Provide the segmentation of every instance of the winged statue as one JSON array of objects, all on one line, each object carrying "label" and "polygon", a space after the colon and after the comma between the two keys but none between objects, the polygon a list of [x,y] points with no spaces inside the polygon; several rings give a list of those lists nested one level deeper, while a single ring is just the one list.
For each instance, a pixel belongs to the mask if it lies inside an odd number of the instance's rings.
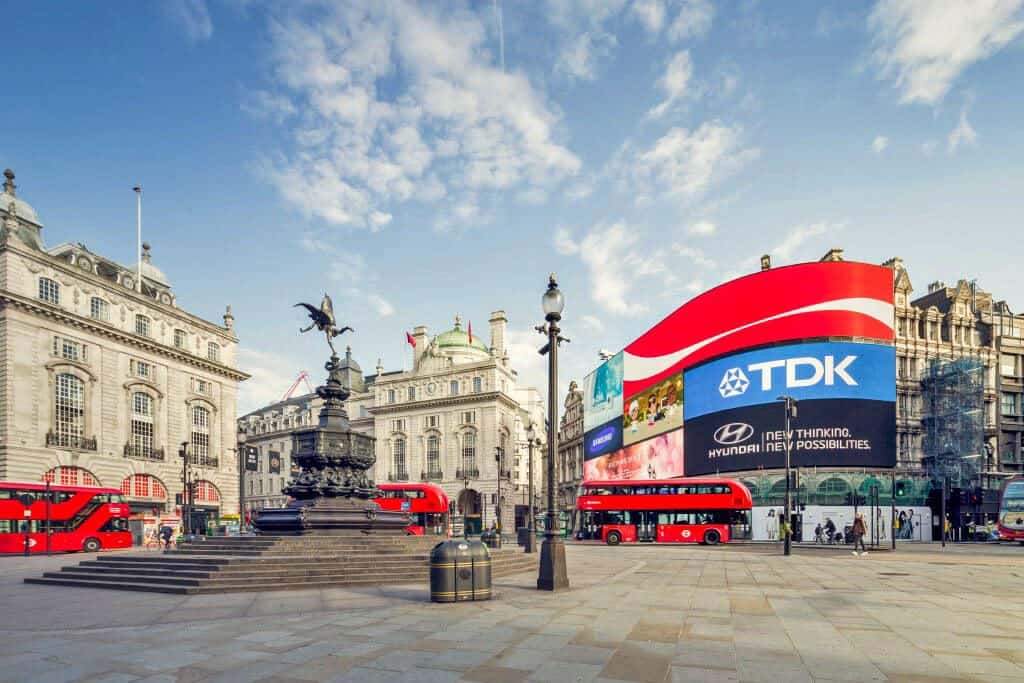
[{"label": "winged statue", "polygon": [[307,310],[312,322],[307,328],[300,328],[300,333],[305,333],[315,328],[325,333],[333,355],[337,355],[332,339],[346,332],[354,332],[353,328],[346,326],[338,328],[333,310],[332,299],[325,293],[319,309],[308,303],[297,303],[294,307],[303,307]]}]

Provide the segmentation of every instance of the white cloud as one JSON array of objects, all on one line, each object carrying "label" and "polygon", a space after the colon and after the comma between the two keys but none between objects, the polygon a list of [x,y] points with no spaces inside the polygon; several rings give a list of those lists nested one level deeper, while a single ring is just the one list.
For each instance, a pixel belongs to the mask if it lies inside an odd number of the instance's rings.
[{"label": "white cloud", "polygon": [[868,19],[868,26],[873,35],[872,59],[877,66],[881,77],[892,80],[901,91],[900,102],[934,104],[942,100],[961,73],[973,64],[994,55],[1024,31],[1024,17],[1021,12],[1024,0],[985,0],[940,2],[933,0],[878,0]]},{"label": "white cloud", "polygon": [[874,138],[871,145],[872,150],[876,155],[880,155],[888,146],[889,140],[887,137],[879,135]]},{"label": "white cloud", "polygon": [[691,260],[694,264],[702,267],[711,268],[716,267],[716,262],[712,259],[707,257],[702,250],[697,248],[679,244],[674,244],[673,249],[677,255]]},{"label": "white cloud", "polygon": [[326,278],[342,287],[342,292],[353,305],[364,304],[379,317],[387,317],[393,315],[395,311],[394,306],[378,293],[370,292],[356,285],[375,281],[376,276],[369,268],[366,258],[355,252],[341,248],[331,241],[321,239],[308,233],[302,236],[300,243],[303,249],[326,259]]},{"label": "white cloud", "polygon": [[462,6],[443,11],[430,2],[361,3],[349,0],[335,3],[321,1],[286,7],[269,28],[275,83],[269,98],[283,97],[303,115],[289,117],[292,146],[262,165],[263,177],[276,186],[282,197],[309,216],[337,225],[379,229],[388,224],[395,209],[407,201],[434,202],[447,198],[442,210],[455,209],[437,222],[448,226],[466,222],[481,193],[496,193],[525,186],[552,188],[579,172],[580,160],[554,137],[560,114],[521,71],[504,72],[496,62],[488,43],[489,6],[477,14]]},{"label": "white cloud", "polygon": [[687,228],[687,232],[691,235],[698,236],[710,236],[716,233],[717,227],[714,223],[706,220],[702,220],[692,224]]},{"label": "white cloud", "polygon": [[807,243],[819,236],[835,232],[844,228],[846,223],[817,222],[812,224],[797,226],[790,230],[783,239],[769,252],[774,259],[789,260]]},{"label": "white cloud", "polygon": [[164,10],[168,17],[181,28],[192,42],[206,41],[212,37],[214,28],[205,0],[170,0],[163,3]]},{"label": "white cloud", "polygon": [[687,94],[688,86],[693,74],[693,67],[688,50],[683,50],[674,55],[667,64],[665,72],[658,82],[658,86],[665,94],[665,99],[646,114],[650,118],[660,118],[675,104]]},{"label": "white cloud", "polygon": [[238,414],[242,415],[277,401],[292,384],[300,371],[300,366],[290,359],[275,353],[255,349],[248,346],[239,347],[237,362],[239,369],[251,375],[249,379],[239,384],[238,395]]},{"label": "white cloud", "polygon": [[632,14],[650,34],[659,34],[665,24],[666,10],[664,0],[634,0],[630,10]]},{"label": "white cloud", "polygon": [[241,109],[254,118],[273,121],[274,123],[281,124],[289,117],[297,113],[297,109],[288,97],[280,94],[275,94],[262,90],[255,90],[244,93]]},{"label": "white cloud", "polygon": [[967,105],[960,112],[958,124],[949,134],[947,142],[947,151],[951,154],[957,151],[960,146],[972,146],[976,143],[977,133],[971,125],[967,118]]},{"label": "white cloud", "polygon": [[583,315],[581,318],[582,322],[593,331],[600,332],[604,330],[604,326],[601,320],[595,316],[591,315]]},{"label": "white cloud", "polygon": [[366,295],[367,299],[377,313],[379,317],[387,317],[392,315],[395,311],[393,305],[382,297],[376,294],[370,294]]},{"label": "white cloud", "polygon": [[609,56],[616,45],[617,41],[613,35],[597,30],[582,33],[566,42],[563,46],[555,66],[556,72],[564,74],[570,78],[591,81],[597,78],[597,62]]},{"label": "white cloud", "polygon": [[938,141],[933,140],[929,140],[921,143],[921,149],[922,153],[926,156],[932,156],[936,150],[938,146]]},{"label": "white cloud", "polygon": [[759,156],[759,149],[744,146],[742,129],[713,121],[704,123],[692,131],[675,126],[646,150],[635,152],[627,142],[616,163],[625,165],[624,173],[631,178],[642,202],[654,190],[669,196],[692,199],[705,193],[712,184],[726,178]]},{"label": "white cloud", "polygon": [[544,337],[536,332],[532,327],[527,329],[517,329],[510,327],[505,331],[505,343],[511,366],[515,369],[518,375],[517,387],[534,387],[539,389],[546,398],[545,390],[547,386],[547,357],[539,355],[538,350],[546,343]]},{"label": "white cloud", "polygon": [[669,40],[675,42],[693,37],[697,38],[705,36],[710,29],[714,15],[714,7],[709,0],[684,0],[681,5],[667,32]]},{"label": "white cloud", "polygon": [[570,233],[566,228],[559,228],[555,230],[554,245],[557,253],[564,255],[573,255],[579,253],[579,245],[572,240]]}]

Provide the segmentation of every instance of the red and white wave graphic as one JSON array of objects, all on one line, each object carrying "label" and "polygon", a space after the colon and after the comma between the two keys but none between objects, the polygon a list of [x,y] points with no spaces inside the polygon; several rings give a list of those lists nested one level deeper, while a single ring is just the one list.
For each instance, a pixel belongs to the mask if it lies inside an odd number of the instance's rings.
[{"label": "red and white wave graphic", "polygon": [[769,270],[726,283],[699,296],[685,304],[625,348],[623,394],[629,397],[670,375],[705,360],[751,347],[772,343],[824,337],[864,337],[879,340],[894,339],[893,270],[887,267],[847,262],[826,262],[805,264]]}]

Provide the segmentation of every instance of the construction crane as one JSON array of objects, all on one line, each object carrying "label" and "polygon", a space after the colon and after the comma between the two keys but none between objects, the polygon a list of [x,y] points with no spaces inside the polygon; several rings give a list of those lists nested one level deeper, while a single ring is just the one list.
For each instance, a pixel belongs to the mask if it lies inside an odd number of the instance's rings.
[{"label": "construction crane", "polygon": [[295,381],[285,393],[281,399],[281,402],[288,400],[302,381],[304,380],[309,393],[313,393],[313,388],[309,380],[309,375],[307,371],[301,371]]}]

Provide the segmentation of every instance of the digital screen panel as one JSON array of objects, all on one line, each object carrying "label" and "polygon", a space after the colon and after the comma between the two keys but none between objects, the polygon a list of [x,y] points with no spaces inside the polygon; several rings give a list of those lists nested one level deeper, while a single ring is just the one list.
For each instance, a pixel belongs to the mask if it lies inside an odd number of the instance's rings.
[{"label": "digital screen panel", "polygon": [[633,480],[667,478],[683,476],[684,472],[683,444],[684,446],[683,429],[678,429],[634,444],[616,452],[584,461],[584,479],[589,480],[628,479]]},{"label": "digital screen panel", "polygon": [[624,400],[624,410],[622,422],[623,443],[627,446],[683,426],[683,373],[677,373],[662,381],[655,384],[639,394]]},{"label": "digital screen panel", "polygon": [[615,418],[610,421],[584,434],[584,460],[590,460],[597,457],[620,450],[623,445],[622,425],[620,418]]},{"label": "digital screen panel", "polygon": [[622,413],[623,399],[623,381],[624,357],[621,351],[584,378],[583,390],[584,424],[584,431],[589,431],[614,419],[620,418]]}]

